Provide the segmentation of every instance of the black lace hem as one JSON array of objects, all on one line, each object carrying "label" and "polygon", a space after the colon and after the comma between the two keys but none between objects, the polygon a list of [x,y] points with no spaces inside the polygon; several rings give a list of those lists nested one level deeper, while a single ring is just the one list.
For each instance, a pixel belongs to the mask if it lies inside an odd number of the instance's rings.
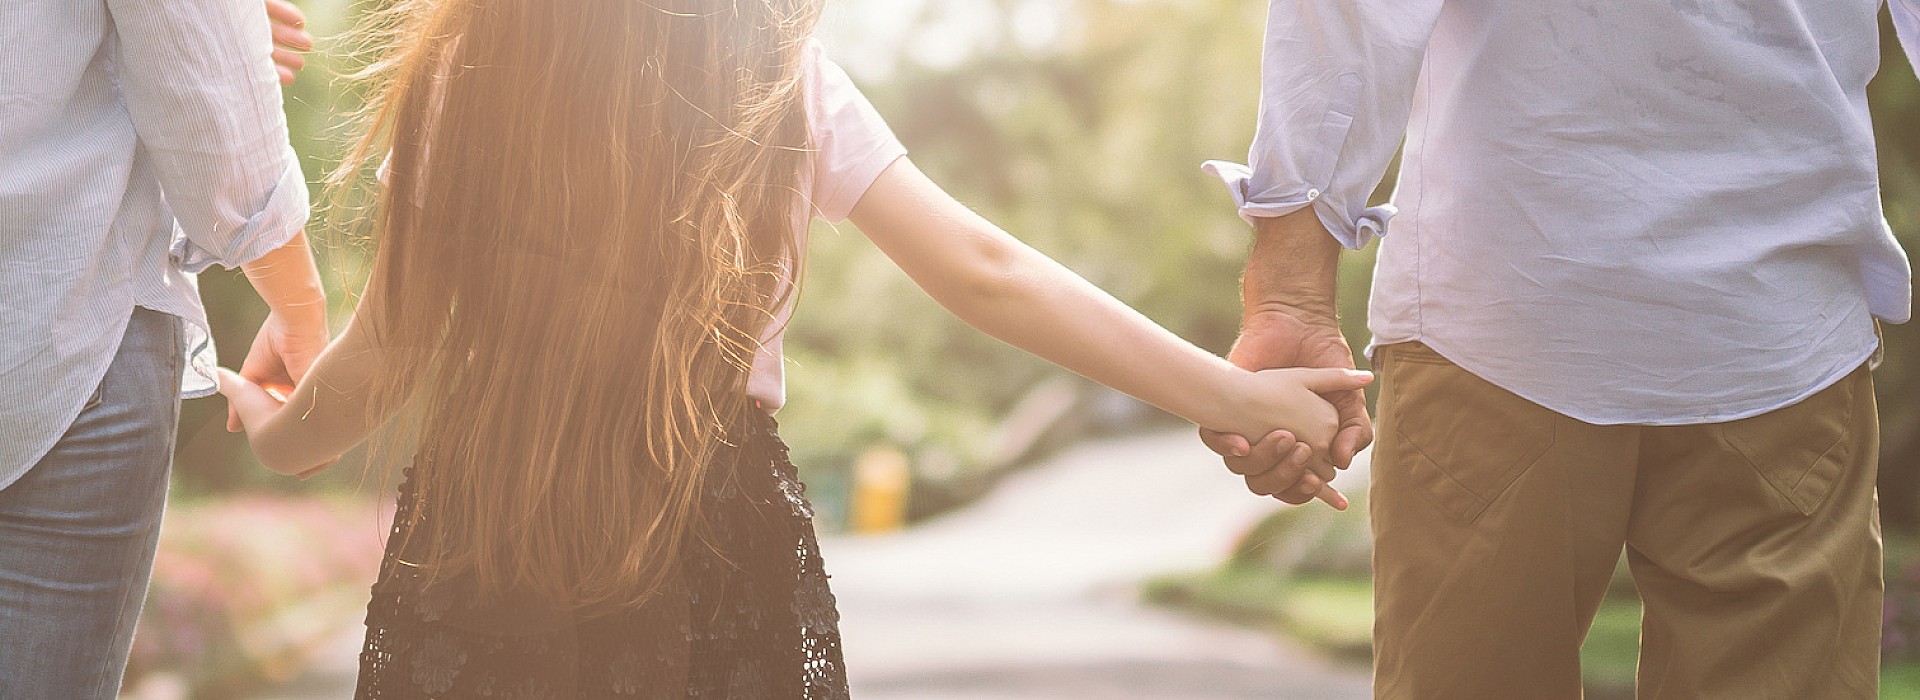
[{"label": "black lace hem", "polygon": [[740,456],[731,475],[717,475],[707,503],[714,545],[690,547],[682,562],[682,586],[639,607],[587,619],[530,601],[511,599],[481,607],[457,594],[457,586],[420,587],[420,573],[395,552],[410,512],[414,485],[404,481],[394,530],[368,613],[356,700],[445,700],[475,698],[514,700],[585,700],[647,698],[748,698],[830,700],[848,697],[835,602],[822,564],[804,490],[771,418],[757,412],[740,431]]}]

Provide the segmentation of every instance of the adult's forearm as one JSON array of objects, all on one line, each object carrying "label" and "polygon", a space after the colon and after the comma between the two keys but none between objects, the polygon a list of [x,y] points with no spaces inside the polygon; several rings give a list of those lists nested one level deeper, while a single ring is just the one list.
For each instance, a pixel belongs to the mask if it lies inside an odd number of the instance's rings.
[{"label": "adult's forearm", "polygon": [[1336,317],[1336,289],[1341,247],[1318,220],[1311,206],[1281,217],[1256,219],[1255,239],[1242,279],[1243,313],[1249,316],[1265,312],[1281,312],[1312,322],[1334,324]]},{"label": "adult's forearm", "polygon": [[325,319],[326,302],[323,288],[306,235],[302,232],[297,234],[283,246],[242,267],[255,290],[274,312],[284,317],[304,320]]}]

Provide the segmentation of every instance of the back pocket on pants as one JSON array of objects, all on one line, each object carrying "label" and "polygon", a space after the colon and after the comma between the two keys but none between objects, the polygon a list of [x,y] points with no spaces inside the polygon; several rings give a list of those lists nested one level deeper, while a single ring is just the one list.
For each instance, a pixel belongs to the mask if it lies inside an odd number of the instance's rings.
[{"label": "back pocket on pants", "polygon": [[1406,476],[1450,516],[1467,525],[1475,521],[1533,465],[1539,461],[1553,444],[1556,414],[1473,375],[1420,343],[1404,343],[1382,347],[1383,390],[1394,393],[1390,429],[1405,449],[1395,450],[1405,462]]}]

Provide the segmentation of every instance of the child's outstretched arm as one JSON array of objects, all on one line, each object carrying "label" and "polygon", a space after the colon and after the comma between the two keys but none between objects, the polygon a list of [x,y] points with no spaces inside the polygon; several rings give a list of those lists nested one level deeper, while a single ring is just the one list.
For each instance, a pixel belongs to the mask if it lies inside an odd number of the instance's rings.
[{"label": "child's outstretched arm", "polygon": [[293,393],[283,400],[233,372],[222,370],[220,390],[244,426],[253,450],[261,463],[277,473],[304,476],[337,460],[340,456],[362,442],[387,418],[394,402],[375,402],[375,384],[386,368],[385,354],[370,341],[362,318],[357,317],[321,355]]},{"label": "child's outstretched arm", "polygon": [[[1257,437],[1285,428],[1315,450],[1326,450],[1336,427],[1335,410],[1315,393],[1350,390],[1368,383],[1370,374],[1345,370],[1283,370],[1251,374],[1178,337],[1049,258],[1007,234],[948,195],[903,157],[880,176],[853,210],[850,220],[937,301],[975,329],[1215,431]],[[1340,506],[1344,501],[1328,487],[1325,500]]]}]

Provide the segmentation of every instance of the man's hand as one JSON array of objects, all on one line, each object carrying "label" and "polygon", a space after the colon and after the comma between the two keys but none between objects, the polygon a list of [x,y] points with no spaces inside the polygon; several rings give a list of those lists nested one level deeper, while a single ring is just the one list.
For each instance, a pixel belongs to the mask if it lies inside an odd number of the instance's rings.
[{"label": "man's hand", "polygon": [[[1241,335],[1229,355],[1229,360],[1242,367],[1253,370],[1281,367],[1318,367],[1353,369],[1355,365],[1350,347],[1333,317],[1308,314],[1277,308],[1255,310],[1244,322]],[[1339,412],[1340,426],[1324,459],[1340,469],[1348,468],[1355,456],[1372,442],[1373,432],[1363,390],[1351,390],[1324,396]]]},{"label": "man's hand", "polygon": [[266,9],[272,25],[272,34],[275,46],[272,56],[282,85],[291,85],[295,80],[296,75],[304,66],[304,53],[313,50],[314,38],[304,30],[306,18],[300,9],[287,0],[266,0]]},{"label": "man's hand", "polygon": [[[1354,368],[1351,350],[1339,328],[1334,306],[1340,247],[1309,207],[1285,216],[1257,220],[1255,243],[1243,278],[1242,300],[1245,313],[1241,334],[1228,358],[1237,365],[1250,370],[1291,367]],[[1277,433],[1252,444],[1250,437],[1201,431],[1202,440],[1225,461],[1230,470],[1247,478],[1249,490],[1298,505],[1318,497],[1337,508],[1344,508],[1346,500],[1328,485],[1340,469],[1349,466],[1355,455],[1373,441],[1373,429],[1365,407],[1364,391],[1354,390],[1324,395],[1339,414],[1339,428],[1328,445],[1296,445],[1294,435]]]},{"label": "man's hand", "polygon": [[[1202,440],[1222,457],[1230,470],[1245,477],[1251,491],[1298,505],[1318,497],[1337,508],[1343,508],[1347,500],[1330,487],[1337,469],[1349,466],[1355,454],[1372,442],[1372,425],[1366,413],[1364,391],[1354,390],[1324,396],[1340,414],[1340,427],[1330,445],[1314,446],[1296,444],[1292,435],[1283,433],[1267,436],[1255,445],[1242,436],[1202,431]],[[1331,317],[1321,319],[1280,309],[1257,310],[1246,319],[1241,336],[1228,357],[1238,366],[1251,370],[1284,367],[1317,367],[1354,368],[1350,348]]]},{"label": "man's hand", "polygon": [[[294,389],[329,343],[329,329],[322,306],[317,313],[302,313],[295,315],[285,315],[278,311],[270,312],[258,333],[238,375],[242,378],[269,391],[279,391],[283,397]],[[237,432],[244,428],[238,412],[230,408],[227,427],[230,432]]]},{"label": "man's hand", "polygon": [[1245,437],[1201,429],[1202,438],[1212,448],[1222,455],[1229,469],[1244,477],[1248,490],[1257,495],[1275,497],[1290,504],[1299,505],[1317,498],[1337,510],[1345,511],[1349,505],[1349,500],[1316,471],[1324,462],[1316,463],[1313,450],[1288,431],[1280,430],[1269,434],[1258,443],[1248,446]]},{"label": "man's hand", "polygon": [[[329,331],[325,313],[282,316],[278,311],[271,312],[261,327],[240,372],[236,374],[223,370],[222,393],[229,396],[229,413],[227,427],[231,433],[245,429],[240,404],[233,399],[231,379],[240,379],[248,386],[259,387],[261,393],[282,405],[329,344]],[[304,481],[333,465],[332,461],[295,474]]]},{"label": "man's hand", "polygon": [[[306,236],[303,232],[294,234],[283,246],[243,266],[248,280],[270,309],[242,366],[239,376],[263,389],[291,393],[329,343],[326,296]],[[227,428],[235,433],[243,428],[239,418],[230,408]]]},{"label": "man's hand", "polygon": [[[219,390],[228,400],[231,416],[242,423],[247,431],[250,444],[276,415],[285,410],[288,396],[273,389],[256,384],[229,370],[222,367],[219,371]],[[282,468],[274,470],[293,475],[302,480],[310,478],[337,462],[336,458],[317,465],[300,464],[297,472]]]}]

